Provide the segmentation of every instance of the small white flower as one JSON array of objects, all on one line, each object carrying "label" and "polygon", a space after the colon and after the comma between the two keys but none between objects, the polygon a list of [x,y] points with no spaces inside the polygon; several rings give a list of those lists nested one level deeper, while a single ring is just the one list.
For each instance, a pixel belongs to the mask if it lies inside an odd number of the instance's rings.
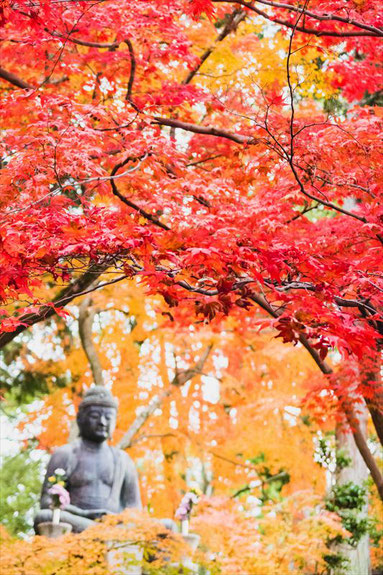
[{"label": "small white flower", "polygon": [[54,474],[57,475],[65,475],[65,470],[61,468],[57,468],[56,470],[55,468]]}]

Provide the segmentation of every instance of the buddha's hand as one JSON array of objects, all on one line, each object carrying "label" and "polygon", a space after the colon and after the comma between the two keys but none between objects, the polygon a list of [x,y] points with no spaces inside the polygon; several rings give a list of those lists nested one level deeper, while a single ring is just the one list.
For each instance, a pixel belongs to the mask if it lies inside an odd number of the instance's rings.
[{"label": "buddha's hand", "polygon": [[105,509],[83,509],[72,504],[68,504],[63,510],[73,514],[82,517],[90,519],[94,519],[99,518],[106,514],[111,513]]},{"label": "buddha's hand", "polygon": [[84,510],[84,516],[90,519],[95,519],[100,518],[105,515],[110,513],[108,510],[104,509],[93,509],[89,510]]}]

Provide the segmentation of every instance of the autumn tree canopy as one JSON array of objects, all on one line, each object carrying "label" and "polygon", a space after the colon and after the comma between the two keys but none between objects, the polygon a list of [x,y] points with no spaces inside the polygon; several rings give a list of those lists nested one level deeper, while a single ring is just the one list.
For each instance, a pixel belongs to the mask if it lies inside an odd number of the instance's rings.
[{"label": "autumn tree canopy", "polygon": [[[352,509],[367,497],[367,485],[346,486],[345,491],[331,491],[327,481],[335,466],[349,466],[351,454],[336,448],[333,431],[338,415],[337,404],[327,393],[320,404],[312,388],[325,382],[303,347],[284,343],[269,330],[240,333],[239,319],[228,316],[217,331],[207,324],[202,329],[175,327],[162,312],[161,295],[142,297],[142,286],[134,280],[106,287],[80,299],[80,306],[68,305],[71,316],[34,326],[33,331],[6,347],[2,355],[2,378],[8,383],[5,406],[12,413],[12,402],[30,403],[18,427],[26,449],[2,462],[0,490],[5,500],[0,512],[0,521],[13,534],[27,533],[32,521],[30,508],[38,498],[40,485],[36,479],[37,457],[71,440],[74,413],[83,392],[94,380],[110,387],[119,399],[118,423],[112,442],[128,450],[137,465],[146,516],[135,520],[143,549],[150,549],[156,542],[158,526],[153,518],[172,517],[187,486],[198,485],[204,494],[191,520],[191,529],[201,535],[202,548],[197,560],[214,573],[262,575],[302,570],[313,575],[326,572],[326,566],[340,558],[330,543],[339,538],[357,543],[369,530],[373,564],[378,567],[383,560],[377,536],[382,528],[376,491],[371,487],[370,515],[358,521],[358,509]],[[106,575],[104,541],[116,537],[108,520],[89,532],[62,540],[59,554],[53,541],[5,539],[2,544],[1,567],[8,573],[17,575],[23,568],[30,575],[54,572],[77,575],[79,569],[88,569],[95,575]],[[146,573],[174,573],[162,560],[176,553],[176,540],[165,540],[156,563],[144,564]],[[34,390],[40,401],[29,402]],[[127,513],[123,516],[128,523],[133,519]]]},{"label": "autumn tree canopy", "polygon": [[[379,374],[383,331],[381,297],[383,286],[382,265],[383,223],[381,159],[382,155],[382,15],[377,0],[282,2],[269,1],[169,0],[127,1],[8,0],[1,9],[2,166],[0,247],[1,347],[30,327],[57,314],[66,315],[66,307],[77,297],[115,283],[126,284],[138,278],[148,294],[162,295],[161,312],[169,325],[210,324],[217,331],[229,315],[243,336],[271,327],[283,341],[304,346],[325,376],[312,390],[314,409],[325,391],[336,402],[351,427],[357,445],[383,498],[383,477],[359,427],[356,414],[359,402],[367,403],[377,436],[383,441],[382,388]],[[330,349],[340,353],[339,369],[325,360]]]}]

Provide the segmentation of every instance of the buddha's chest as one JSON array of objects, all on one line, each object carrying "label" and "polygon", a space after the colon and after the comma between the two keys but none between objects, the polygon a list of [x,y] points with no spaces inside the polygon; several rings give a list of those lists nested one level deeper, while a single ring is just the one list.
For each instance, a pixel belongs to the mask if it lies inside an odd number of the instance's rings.
[{"label": "buddha's chest", "polygon": [[110,488],[113,482],[115,467],[113,455],[110,449],[107,449],[95,452],[84,450],[79,452],[75,468],[69,477],[70,489],[76,489],[90,487],[94,489]]}]

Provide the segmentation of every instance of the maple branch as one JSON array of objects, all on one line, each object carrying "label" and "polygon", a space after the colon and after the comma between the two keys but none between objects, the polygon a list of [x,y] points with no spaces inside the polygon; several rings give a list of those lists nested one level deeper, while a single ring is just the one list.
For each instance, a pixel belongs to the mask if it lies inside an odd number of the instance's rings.
[{"label": "maple branch", "polygon": [[95,291],[104,287],[112,285],[130,277],[131,276],[123,275],[115,279],[101,283],[99,283],[93,287],[92,287],[77,294],[76,293],[76,297],[77,297],[88,294],[88,293],[92,293]]},{"label": "maple branch", "polygon": [[236,461],[216,453],[217,452],[210,451],[211,455],[216,458],[224,461],[236,466],[246,469],[252,470],[258,472],[259,470],[255,465],[251,464],[247,464],[242,462]]},{"label": "maple branch", "polygon": [[82,300],[79,306],[79,315],[78,319],[79,333],[81,343],[90,365],[95,385],[104,386],[105,382],[104,381],[103,372],[99,357],[96,350],[92,336],[92,327],[95,314],[95,310],[92,306],[92,299],[88,296]]},{"label": "maple branch", "polygon": [[297,19],[292,29],[289,41],[288,53],[286,63],[287,80],[290,97],[290,105],[291,109],[290,122],[290,152],[288,152],[282,144],[274,139],[280,147],[290,166],[290,168],[302,194],[310,199],[338,212],[358,220],[364,223],[367,223],[367,219],[345,209],[340,207],[333,203],[313,195],[306,190],[300,178],[295,165],[294,158],[294,139],[297,135],[294,131],[295,108],[294,105],[294,90],[292,85],[290,69],[290,61],[292,53],[292,44],[295,32],[299,29],[298,25],[301,18],[307,5],[307,0],[304,6],[303,6]]},{"label": "maple branch", "polygon": [[[287,478],[288,476],[287,472],[283,471],[264,479],[259,476],[259,468],[252,464],[248,464],[237,461],[226,457],[216,453],[217,452],[210,451],[208,452],[216,458],[231,464],[249,470],[256,471],[260,483],[259,487],[263,488],[263,485],[269,483],[276,481],[280,479]],[[237,497],[239,494],[248,489],[249,488],[244,488],[235,493],[232,497],[233,498]]]},{"label": "maple branch", "polygon": [[[100,42],[89,41],[76,38],[72,38],[73,30],[68,33],[64,34],[57,31],[53,31],[46,27],[45,26],[44,31],[53,37],[59,38],[65,40],[65,42],[69,41],[75,44],[80,45],[87,47],[92,47],[101,49],[105,49],[114,50],[120,46],[121,42],[106,43]],[[30,19],[33,19],[33,15],[13,6],[12,9],[25,16]]]},{"label": "maple branch", "polygon": [[[374,322],[369,318],[367,314],[374,315],[378,312],[373,306],[360,300],[349,299],[334,295],[334,302],[340,307],[358,308],[361,313],[363,318],[373,325],[374,329],[381,332]],[[316,292],[317,290],[316,286],[310,282],[298,282],[300,281],[284,282],[280,286],[274,281],[264,279],[265,284],[279,292],[285,292],[290,290],[299,289]],[[278,313],[274,308],[267,300],[264,295],[253,293],[247,297],[258,305],[270,315],[277,319],[282,313],[284,308],[279,308]],[[199,293],[206,296],[213,297],[219,294],[218,289],[208,289],[201,287],[194,286],[183,280],[179,280],[174,283],[190,292]],[[244,277],[235,282],[232,287],[233,292],[251,283],[255,283],[254,279],[248,277]],[[163,271],[171,276],[170,272],[158,265],[158,271]]]},{"label": "maple branch", "polygon": [[229,16],[225,25],[222,30],[219,34],[214,41],[214,44],[207,49],[200,58],[199,62],[188,74],[182,84],[189,84],[194,77],[200,69],[203,64],[209,57],[213,52],[215,48],[217,43],[222,42],[231,32],[235,32],[240,24],[246,17],[246,12],[241,9],[235,9]]},{"label": "maple branch", "polygon": [[295,168],[293,161],[289,158],[288,160],[295,179],[300,189],[301,193],[310,199],[319,203],[322,205],[334,210],[338,212],[358,220],[364,223],[368,223],[367,222],[366,218],[365,218],[338,206],[335,204],[326,200],[317,197],[310,193],[305,189]]},{"label": "maple branch", "polygon": [[[358,423],[357,418],[355,417],[353,408],[350,401],[344,411],[356,444],[367,466],[376,485],[381,498],[383,499],[383,476],[370,450]],[[333,370],[325,361],[321,359],[320,355],[316,349],[311,345],[308,339],[304,334],[300,334],[299,341],[309,353],[323,374],[328,375],[333,374]],[[276,311],[266,300],[262,295],[253,295],[249,297],[270,315],[276,319],[279,315]],[[381,414],[383,422],[383,415]]]},{"label": "maple branch", "polygon": [[370,388],[374,397],[374,402],[370,395],[365,394],[365,399],[367,407],[370,413],[378,438],[383,446],[383,389],[381,373],[381,368],[380,353],[378,352],[375,358],[367,358],[364,356],[360,361],[361,368],[360,369],[362,382],[367,389]]},{"label": "maple branch", "polygon": [[[317,166],[315,166],[315,170],[323,172],[324,176],[322,176],[316,173],[314,174],[312,173],[310,163],[309,165],[306,161],[307,167],[301,165],[295,161],[295,166],[301,170],[307,175],[315,189],[319,190],[314,184],[314,180],[317,180],[326,185],[334,187],[348,187],[356,189],[366,193],[371,197],[375,199],[376,195],[372,193],[370,189],[355,183],[343,181],[344,182],[335,182],[330,179],[328,172]],[[305,126],[295,133],[296,137],[305,128],[310,126]],[[315,209],[314,207],[309,209]]]},{"label": "maple branch", "polygon": [[294,221],[295,221],[301,217],[309,212],[318,208],[318,203],[316,206],[315,204],[310,206],[306,201],[305,203],[306,205],[302,211],[297,211],[297,214],[293,217],[286,221],[286,225],[288,225]]},{"label": "maple branch", "polygon": [[[128,157],[128,158],[121,162],[115,165],[111,173],[110,181],[113,193],[117,197],[126,205],[138,212],[140,215],[155,225],[169,232],[170,227],[163,223],[154,216],[148,212],[143,209],[120,193],[113,178],[117,174],[118,170],[124,166],[130,161],[134,160],[135,158]],[[146,153],[141,159],[140,157],[141,162],[147,157]]]},{"label": "maple branch", "polygon": [[[382,501],[383,499],[383,476],[369,448],[366,440],[362,432],[358,421],[355,415],[351,402],[347,402],[347,404],[343,410],[347,420],[356,444],[360,453],[368,468],[375,483]],[[317,364],[322,373],[326,375],[331,375],[333,372],[332,368],[324,361],[320,357],[318,351],[312,347],[307,338],[301,333],[299,340]]]},{"label": "maple branch", "polygon": [[[312,35],[319,37],[321,36],[340,37],[358,37],[362,36],[377,37],[383,36],[383,30],[358,23],[357,21],[348,21],[345,18],[346,23],[363,29],[363,31],[344,31],[318,30],[314,28],[308,28],[305,26],[298,26],[295,28],[297,31]],[[277,17],[273,17],[262,10],[255,7],[253,3],[245,0],[211,0],[216,3],[223,3],[238,4],[245,7],[273,23],[276,23],[294,30],[295,24]],[[295,12],[300,12],[301,8],[292,8]],[[272,6],[274,5],[272,3],[260,2]],[[315,13],[311,13],[313,18],[315,17]],[[344,22],[338,18],[335,19],[342,22]],[[322,20],[327,20],[324,16]],[[321,18],[315,18],[319,20]]]},{"label": "maple branch", "polygon": [[154,412],[173,391],[173,388],[170,387],[160,394],[153,397],[143,411],[138,415],[129,428],[120,441],[117,446],[122,449],[127,449],[131,447],[133,439],[149,418]]},{"label": "maple branch", "polygon": [[[383,30],[374,26],[363,23],[353,19],[340,16],[333,14],[324,14],[320,15],[308,10],[305,7],[304,15],[321,22],[325,21],[328,22],[334,21],[350,25],[373,33],[374,36],[383,36]],[[292,5],[268,0],[255,0],[253,1],[267,6],[284,9],[290,12],[300,12],[301,9]],[[233,0],[212,0],[216,3],[224,3],[229,2],[244,5],[252,11],[254,7],[252,3]]]},{"label": "maple branch", "polygon": [[136,61],[133,46],[130,40],[126,38],[125,42],[128,47],[130,58],[130,72],[125,100],[131,104],[134,109],[138,112],[140,112],[137,106],[133,103],[132,98],[132,90],[134,82],[135,77],[136,65]]},{"label": "maple branch", "polygon": [[0,67],[0,78],[1,78],[14,85],[20,88],[28,90],[33,90],[35,86],[33,86],[27,82],[24,81],[14,74],[5,70],[4,68]]},{"label": "maple branch", "polygon": [[59,38],[64,39],[73,43],[79,45],[87,47],[91,47],[101,49],[106,49],[113,50],[119,47],[121,42],[106,43],[89,41],[84,40],[76,38],[73,38],[71,34],[69,36],[56,31],[52,31],[46,28],[44,30],[52,36]]},{"label": "maple branch", "polygon": [[[321,22],[326,21],[330,22],[333,21],[344,23],[367,31],[374,32],[378,36],[383,36],[383,30],[374,26],[363,23],[348,17],[344,17],[333,14],[322,14],[320,15],[306,9],[305,7],[304,11],[304,15],[317,20]],[[300,12],[301,9],[292,5],[272,1],[268,0],[253,0],[256,2],[268,6],[285,9],[292,12]]]},{"label": "maple branch", "polygon": [[[235,9],[229,16],[226,23],[223,28],[214,41],[214,44],[207,49],[201,56],[199,61],[195,67],[188,73],[186,77],[182,83],[185,85],[189,84],[200,69],[203,64],[210,56],[213,52],[215,48],[218,43],[223,41],[231,32],[235,31],[240,23],[246,16],[246,12],[241,9]],[[174,141],[175,135],[176,126],[172,126],[170,132],[170,136]]]},{"label": "maple branch", "polygon": [[177,371],[169,387],[159,395],[153,397],[145,408],[136,418],[118,444],[121,449],[126,449],[131,447],[134,437],[144,425],[148,419],[167,397],[171,395],[176,387],[180,387],[197,375],[201,374],[203,368],[212,348],[212,344],[210,344],[193,367],[183,371]]},{"label": "maple branch", "polygon": [[[85,293],[84,290],[91,286],[98,277],[107,270],[110,265],[109,259],[100,264],[92,264],[85,273],[63,289],[53,301],[53,305],[45,305],[40,308],[38,312],[32,313],[27,313],[18,318],[23,325],[18,326],[13,332],[4,332],[0,334],[0,350],[17,336],[33,325],[41,321],[48,319],[56,314],[55,308],[62,308],[76,297]],[[102,287],[101,283],[96,287]],[[94,287],[89,290],[94,291]]]},{"label": "maple branch", "polygon": [[153,123],[182,129],[186,131],[207,135],[211,135],[228,139],[236,143],[251,145],[260,143],[261,139],[250,136],[244,136],[221,129],[209,126],[202,126],[169,118],[154,117]]},{"label": "maple branch", "polygon": [[177,436],[175,435],[177,434],[168,432],[169,433],[159,434],[142,434],[132,440],[130,446],[136,445],[138,443],[147,439],[158,438],[173,437]]},{"label": "maple branch", "polygon": [[[264,283],[279,292],[288,292],[291,290],[302,290],[316,292],[317,290],[317,286],[311,282],[299,281],[282,281],[280,285],[275,281],[264,279]],[[334,295],[333,297],[336,304],[341,307],[356,308],[363,310],[373,315],[377,313],[376,308],[362,300],[354,299],[349,299]]]}]

